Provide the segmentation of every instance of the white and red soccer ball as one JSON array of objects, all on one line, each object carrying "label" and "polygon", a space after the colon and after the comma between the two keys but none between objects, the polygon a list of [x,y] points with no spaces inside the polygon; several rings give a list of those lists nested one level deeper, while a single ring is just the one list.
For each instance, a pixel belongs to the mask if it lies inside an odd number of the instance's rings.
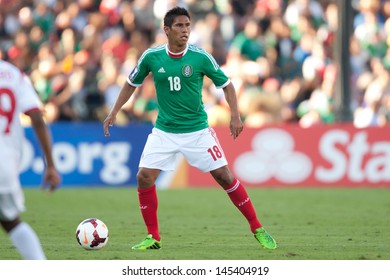
[{"label": "white and red soccer ball", "polygon": [[96,218],[89,218],[82,221],[78,226],[76,230],[76,237],[77,241],[81,247],[87,250],[98,250],[103,248],[107,244],[109,237],[109,232],[107,227],[104,222]]}]

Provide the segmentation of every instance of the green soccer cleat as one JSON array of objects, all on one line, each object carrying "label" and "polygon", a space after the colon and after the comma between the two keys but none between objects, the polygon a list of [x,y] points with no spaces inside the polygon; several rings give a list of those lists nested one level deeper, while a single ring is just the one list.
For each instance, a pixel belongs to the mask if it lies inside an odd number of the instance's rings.
[{"label": "green soccer cleat", "polygon": [[144,240],[140,243],[132,247],[133,250],[141,250],[156,249],[160,249],[161,247],[161,241],[157,241],[157,240],[153,238],[151,234],[148,234]]},{"label": "green soccer cleat", "polygon": [[273,250],[277,248],[277,246],[276,242],[268,232],[263,228],[258,228],[255,232],[254,236],[258,242],[262,245],[263,248]]}]

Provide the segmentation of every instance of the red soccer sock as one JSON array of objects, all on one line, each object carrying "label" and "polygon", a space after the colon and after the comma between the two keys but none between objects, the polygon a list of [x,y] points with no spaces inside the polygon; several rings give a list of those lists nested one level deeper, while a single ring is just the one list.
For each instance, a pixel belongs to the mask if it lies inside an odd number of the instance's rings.
[{"label": "red soccer sock", "polygon": [[154,239],[160,241],[160,237],[158,225],[157,210],[158,206],[158,202],[156,188],[154,184],[151,188],[143,189],[138,188],[138,195],[140,207],[141,212],[146,226],[148,231],[148,234],[152,235]]},{"label": "red soccer sock", "polygon": [[254,233],[256,229],[260,228],[262,226],[256,215],[254,208],[250,199],[245,189],[241,183],[235,178],[232,184],[225,190],[229,197],[233,203],[240,211],[244,215],[248,222],[250,226],[252,233]]}]

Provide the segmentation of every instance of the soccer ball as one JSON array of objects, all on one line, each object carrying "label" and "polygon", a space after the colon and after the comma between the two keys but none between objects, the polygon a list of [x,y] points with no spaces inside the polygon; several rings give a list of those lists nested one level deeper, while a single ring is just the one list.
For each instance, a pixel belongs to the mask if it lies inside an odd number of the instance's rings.
[{"label": "soccer ball", "polygon": [[107,227],[104,222],[96,218],[89,218],[82,221],[78,226],[76,230],[76,237],[77,241],[81,247],[87,250],[96,250],[101,249],[107,244],[109,236],[109,232]]}]

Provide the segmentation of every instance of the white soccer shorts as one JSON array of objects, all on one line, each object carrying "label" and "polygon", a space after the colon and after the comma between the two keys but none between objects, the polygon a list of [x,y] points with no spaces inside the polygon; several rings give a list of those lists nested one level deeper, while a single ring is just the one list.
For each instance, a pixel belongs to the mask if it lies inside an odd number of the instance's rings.
[{"label": "white soccer shorts", "polygon": [[2,158],[6,159],[8,160],[0,160],[0,220],[10,221],[14,219],[19,216],[19,214],[25,210],[24,199],[24,194],[20,184],[19,175],[19,160],[18,162],[19,157],[13,153],[12,149],[2,150]]},{"label": "white soccer shorts", "polygon": [[176,168],[177,158],[181,153],[188,163],[193,166],[204,172],[208,172],[219,168],[228,164],[225,156],[214,129],[208,128],[194,132],[188,133],[168,133],[154,127],[148,137],[140,160],[139,167],[143,167],[165,171],[172,171]]},{"label": "white soccer shorts", "polygon": [[24,199],[24,195],[22,189],[18,189],[10,193],[0,193],[0,220],[5,221],[11,221],[18,217],[19,216],[21,212],[25,211]]}]

